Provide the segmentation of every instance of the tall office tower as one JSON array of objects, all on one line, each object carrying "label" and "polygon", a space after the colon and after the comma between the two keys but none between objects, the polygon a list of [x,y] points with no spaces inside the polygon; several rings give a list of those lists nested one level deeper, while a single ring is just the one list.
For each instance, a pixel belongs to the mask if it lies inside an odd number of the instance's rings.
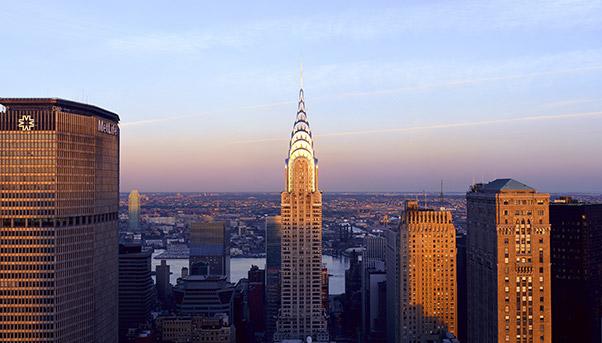
[{"label": "tall office tower", "polygon": [[137,328],[146,323],[150,316],[150,312],[154,303],[154,289],[153,281],[151,277],[151,259],[152,251],[148,250],[144,251],[140,244],[119,244],[119,331],[120,341],[124,341],[129,328]]},{"label": "tall office tower", "polygon": [[290,140],[289,154],[285,164],[285,188],[281,195],[282,236],[281,243],[281,305],[275,340],[296,339],[304,340],[310,336],[316,341],[328,341],[328,335],[325,311],[322,305],[321,270],[322,248],[322,195],[318,187],[318,162],[314,155],[313,140],[305,108],[303,88],[300,87],[298,109]]},{"label": "tall office tower", "polygon": [[116,342],[118,321],[118,235],[119,175],[119,117],[113,113],[94,106],[60,99],[32,99],[0,98],[0,102],[7,111],[0,113],[0,235],[2,239],[0,249],[0,342],[83,342]]},{"label": "tall office tower", "polygon": [[265,284],[266,278],[264,269],[260,269],[253,264],[248,272],[248,290],[247,299],[249,310],[249,319],[252,330],[257,337],[263,337],[265,330]]},{"label": "tall office tower", "polygon": [[385,342],[386,338],[385,330],[386,326],[386,283],[385,260],[386,238],[379,236],[365,236],[363,244],[365,249],[362,255],[361,298],[361,342]]},{"label": "tall office tower", "polygon": [[351,255],[349,268],[345,272],[345,286],[343,315],[344,321],[344,329],[345,335],[357,340],[361,327],[361,317],[360,313],[361,309],[361,289],[362,265],[360,261],[359,256],[354,250]]},{"label": "tall office tower", "polygon": [[170,267],[165,260],[161,260],[161,264],[155,267],[156,275],[156,288],[158,299],[164,303],[169,301],[172,293],[172,286],[170,283]]},{"label": "tall office tower", "polygon": [[456,265],[457,275],[457,293],[458,313],[457,318],[458,318],[457,338],[462,342],[466,342],[467,328],[467,270],[466,233],[457,233],[456,236],[457,261]]},{"label": "tall office tower", "polygon": [[400,298],[400,289],[399,285],[400,275],[400,242],[398,229],[391,228],[384,231],[386,241],[385,254],[386,282],[386,296],[387,300],[386,307],[386,321],[387,319],[386,332],[387,342],[400,342]]},{"label": "tall office tower", "polygon": [[549,194],[538,193],[532,188],[512,179],[498,179],[487,184],[475,184],[467,194],[467,264],[468,302],[467,307],[468,343],[511,342],[539,342],[550,343],[552,339],[550,249]]},{"label": "tall office tower", "polygon": [[276,329],[276,323],[280,306],[280,276],[281,254],[280,248],[281,244],[282,223],[280,216],[267,217],[265,225],[266,231],[266,329],[265,342],[271,342]]},{"label": "tall office tower", "polygon": [[551,249],[552,277],[552,321],[553,325],[552,330],[554,342],[601,342],[602,300],[602,204],[591,204],[576,201],[568,197],[563,197],[550,204],[550,223],[552,228],[550,241]]},{"label": "tall office tower", "polygon": [[226,226],[224,222],[210,222],[206,223],[192,223],[190,226],[190,260],[189,258],[190,275],[201,275],[224,276],[229,279],[230,275],[230,255],[226,235]]},{"label": "tall office tower", "polygon": [[140,196],[139,191],[135,189],[130,192],[128,199],[128,206],[129,226],[129,230],[133,232],[140,232]]},{"label": "tall office tower", "polygon": [[385,257],[386,241],[385,237],[381,236],[366,236],[363,241],[363,245],[365,250],[362,256],[362,261],[365,268],[370,267],[372,262],[380,261],[384,261]]},{"label": "tall office tower", "polygon": [[401,342],[429,342],[438,340],[447,333],[457,334],[456,269],[456,255],[455,228],[452,222],[451,212],[443,210],[439,211],[429,209],[419,208],[417,201],[406,201],[400,220],[399,237],[400,256],[399,261],[399,286],[400,312],[399,333]]},{"label": "tall office tower", "polygon": [[364,268],[362,276],[361,312],[361,331],[360,342],[386,342],[386,305],[387,301],[386,296],[386,278],[385,265],[384,261],[373,261],[370,267]]}]

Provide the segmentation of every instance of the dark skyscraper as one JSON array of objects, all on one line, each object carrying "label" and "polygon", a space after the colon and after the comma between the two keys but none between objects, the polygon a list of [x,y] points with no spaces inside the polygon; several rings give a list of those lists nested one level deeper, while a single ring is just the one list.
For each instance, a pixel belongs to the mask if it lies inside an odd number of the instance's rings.
[{"label": "dark skyscraper", "polygon": [[158,299],[166,304],[170,299],[172,291],[172,286],[170,283],[170,267],[165,260],[161,260],[161,264],[155,267],[156,273],[156,288]]},{"label": "dark skyscraper", "polygon": [[589,204],[576,201],[564,196],[550,204],[550,223],[552,227],[551,235],[553,334],[554,342],[562,343],[577,342],[601,342],[602,296],[602,204]]},{"label": "dark skyscraper", "polygon": [[0,248],[0,341],[29,342],[116,342],[118,338],[118,226],[117,222],[119,199],[119,117],[113,113],[94,106],[60,99],[9,99],[1,98],[0,102],[7,110],[0,114],[0,234],[2,241]]},{"label": "dark skyscraper", "polygon": [[271,217],[267,217],[265,222],[267,240],[266,241],[266,342],[271,342],[274,333],[276,329],[276,322],[280,305],[280,256],[281,252],[280,250],[282,229],[280,216],[275,216]]},{"label": "dark skyscraper", "polygon": [[152,251],[143,251],[141,245],[137,244],[119,245],[119,329],[120,341],[123,341],[128,329],[133,328],[137,328],[149,319],[151,310],[153,305],[154,287],[151,275],[151,257]]},{"label": "dark skyscraper", "polygon": [[533,188],[511,179],[499,179],[486,184],[475,184],[467,194],[467,259],[468,303],[468,343],[518,342],[533,342],[550,343],[552,339],[551,282],[549,206],[549,195],[536,192]]},{"label": "dark skyscraper", "polygon": [[363,244],[365,249],[362,255],[361,311],[362,320],[361,327],[361,342],[386,342],[386,336],[385,330],[386,326],[386,288],[385,255],[386,241],[384,237],[366,236]]},{"label": "dark skyscraper", "polygon": [[265,330],[265,284],[266,278],[264,269],[259,269],[257,266],[253,265],[248,273],[248,295],[249,319],[252,330],[257,337],[262,337]]},{"label": "dark skyscraper", "polygon": [[210,222],[208,223],[192,223],[190,226],[190,257],[189,261],[190,265],[190,275],[201,275],[224,276],[229,280],[230,262],[230,256],[227,242],[225,222]]}]

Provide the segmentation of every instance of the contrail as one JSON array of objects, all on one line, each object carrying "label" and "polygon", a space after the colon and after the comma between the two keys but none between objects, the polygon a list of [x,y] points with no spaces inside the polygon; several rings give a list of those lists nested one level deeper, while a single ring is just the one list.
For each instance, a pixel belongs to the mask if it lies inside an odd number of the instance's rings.
[{"label": "contrail", "polygon": [[[595,112],[586,112],[551,115],[529,116],[501,119],[453,123],[449,123],[410,127],[396,128],[388,128],[367,130],[355,131],[347,131],[328,133],[320,135],[316,135],[317,138],[362,135],[386,133],[409,132],[416,131],[433,130],[455,128],[472,127],[520,122],[558,120],[575,119],[575,118],[602,117],[602,110]],[[247,140],[230,142],[233,144],[244,144],[283,141],[287,140],[284,138],[267,138],[265,139]]]},{"label": "contrail", "polygon": [[[347,92],[326,96],[321,96],[311,97],[315,100],[324,100],[359,96],[374,96],[392,94],[408,91],[415,91],[449,87],[470,85],[485,82],[510,80],[534,77],[564,74],[587,71],[602,70],[602,66],[590,66],[586,67],[550,71],[490,77],[486,78],[467,79],[453,80],[444,82],[420,85],[414,85],[403,87],[370,91]],[[227,109],[213,114],[221,114],[236,111],[254,109],[259,109],[286,106],[296,104],[296,101],[281,101],[277,102],[255,105],[250,105]],[[149,124],[168,121],[174,119],[208,116],[207,114],[195,115],[187,115],[175,117],[162,117],[130,122],[121,123],[121,127]]]},{"label": "contrail", "polygon": [[[589,66],[591,67],[586,67],[540,72],[489,77],[481,78],[452,80],[444,82],[435,83],[420,85],[414,85],[402,87],[370,91],[349,92],[336,94],[332,97],[342,97],[363,96],[382,95],[393,94],[408,91],[416,91],[458,86],[463,86],[487,82],[513,80],[534,77],[568,74],[578,72],[602,70],[602,66]],[[330,98],[328,97],[316,97],[315,99]]]},{"label": "contrail", "polygon": [[203,117],[207,115],[205,114],[197,114],[195,115],[184,115],[168,117],[161,117],[142,120],[129,122],[125,122],[120,124],[120,127],[126,127],[142,125],[163,122],[170,121],[176,119],[188,118],[197,117]]},{"label": "contrail", "polygon": [[125,122],[120,124],[121,127],[127,127],[157,123],[170,121],[175,119],[192,118],[196,118],[207,117],[213,115],[218,115],[236,111],[254,109],[260,109],[283,106],[286,105],[296,104],[296,101],[284,101],[278,102],[264,104],[243,106],[239,107],[233,108],[217,111],[211,114],[207,113],[185,115],[165,117],[159,117],[129,122]]}]

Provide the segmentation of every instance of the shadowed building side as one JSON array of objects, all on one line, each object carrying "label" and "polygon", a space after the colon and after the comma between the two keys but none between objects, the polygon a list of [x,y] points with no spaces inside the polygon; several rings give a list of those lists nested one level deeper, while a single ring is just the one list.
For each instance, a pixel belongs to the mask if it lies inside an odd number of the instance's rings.
[{"label": "shadowed building side", "polygon": [[272,217],[267,217],[265,225],[266,229],[266,308],[266,333],[265,342],[271,342],[276,329],[276,323],[280,306],[280,288],[281,246],[282,224],[281,216],[274,216]]},{"label": "shadowed building side", "polygon": [[226,224],[223,222],[211,222],[207,223],[192,223],[190,226],[190,250],[189,269],[190,275],[223,276],[229,279],[230,275],[230,255],[227,241],[226,240]]}]

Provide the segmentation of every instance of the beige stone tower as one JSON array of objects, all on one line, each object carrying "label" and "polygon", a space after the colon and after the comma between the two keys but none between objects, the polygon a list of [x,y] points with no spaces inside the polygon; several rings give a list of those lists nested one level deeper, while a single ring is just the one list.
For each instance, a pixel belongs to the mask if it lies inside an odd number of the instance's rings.
[{"label": "beige stone tower", "polygon": [[443,210],[419,209],[417,201],[407,201],[401,220],[399,234],[400,245],[399,260],[399,301],[400,305],[399,342],[432,342],[437,341],[447,332],[457,334],[456,259],[455,228],[452,222],[451,212]]},{"label": "beige stone tower", "polygon": [[288,156],[285,166],[285,188],[281,195],[281,211],[282,227],[281,250],[281,306],[274,341],[280,341],[290,339],[299,339],[304,340],[310,335],[315,342],[328,341],[327,325],[325,311],[322,304],[321,260],[322,256],[322,194],[318,188],[318,165],[314,152],[312,136],[305,109],[303,88],[301,87],[299,95],[298,110],[291,137]]},{"label": "beige stone tower", "polygon": [[510,342],[514,343],[530,342],[552,343],[551,302],[551,279],[549,205],[549,194],[538,193],[532,188],[512,179],[499,179],[486,184],[475,184],[467,195],[468,242],[467,246],[468,322],[468,343]]}]

